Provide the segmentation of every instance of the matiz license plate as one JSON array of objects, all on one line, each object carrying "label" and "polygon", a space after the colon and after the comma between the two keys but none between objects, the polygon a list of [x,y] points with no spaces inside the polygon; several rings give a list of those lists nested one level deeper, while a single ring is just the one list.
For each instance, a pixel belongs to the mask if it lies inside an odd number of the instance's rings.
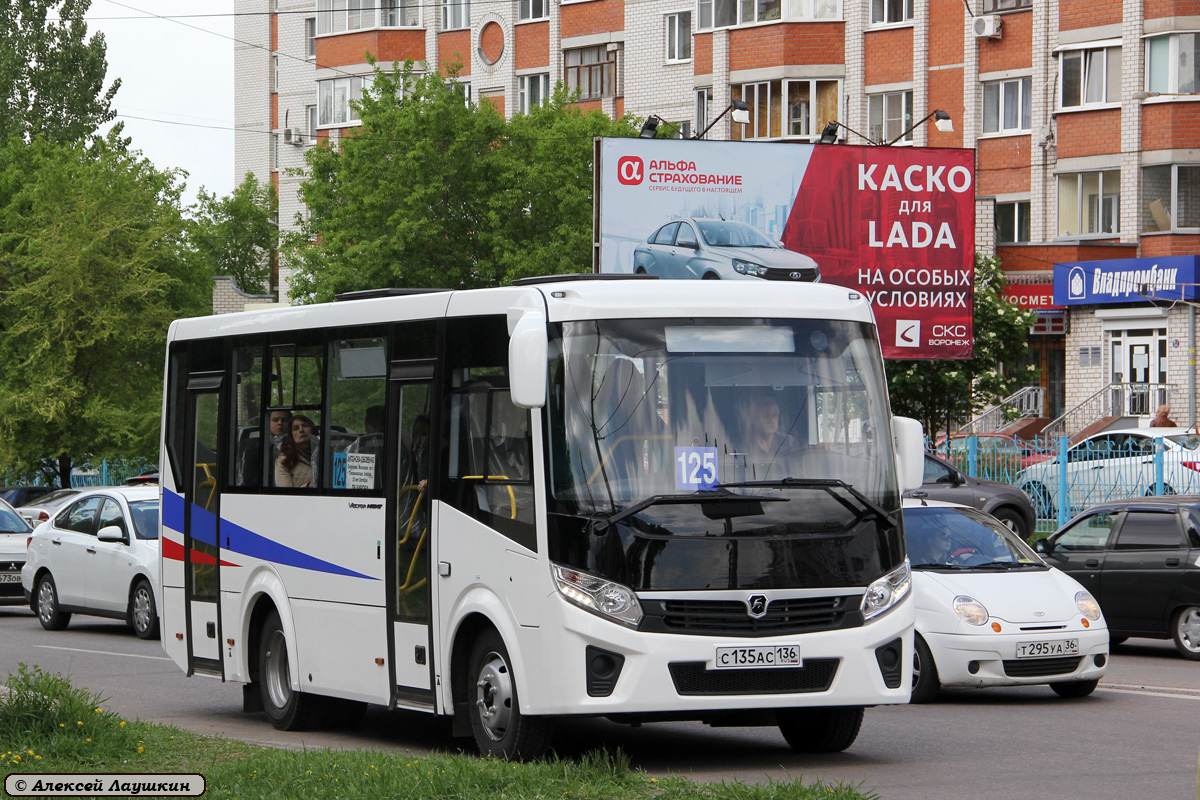
[{"label": "matiz license plate", "polygon": [[1016,647],[1016,658],[1036,658],[1077,655],[1079,651],[1079,639],[1063,639],[1050,641],[1018,643]]},{"label": "matiz license plate", "polygon": [[730,669],[796,667],[802,666],[802,662],[799,645],[767,645],[736,647],[717,647],[713,666],[717,669]]}]

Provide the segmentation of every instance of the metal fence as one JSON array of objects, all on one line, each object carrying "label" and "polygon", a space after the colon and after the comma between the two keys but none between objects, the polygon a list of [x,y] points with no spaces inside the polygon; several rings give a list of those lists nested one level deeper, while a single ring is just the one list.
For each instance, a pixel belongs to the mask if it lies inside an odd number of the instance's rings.
[{"label": "metal fence", "polygon": [[[75,466],[72,471],[70,484],[72,488],[86,488],[102,486],[121,485],[129,478],[144,474],[149,471],[157,471],[157,460],[142,458],[123,458],[121,459],[104,459],[94,464],[87,462]],[[36,486],[58,484],[58,475],[51,477],[49,473],[32,475],[20,475],[8,473],[0,473],[0,485],[7,486],[29,485]]]},{"label": "metal fence", "polygon": [[1139,433],[1112,432],[1072,447],[1067,436],[1049,440],[1026,440],[971,435],[939,443],[929,449],[970,476],[1006,482],[1022,489],[1030,496],[1042,526],[1060,525],[1085,508],[1099,502],[1140,496],[1200,493],[1200,434],[1156,436],[1151,428]]}]

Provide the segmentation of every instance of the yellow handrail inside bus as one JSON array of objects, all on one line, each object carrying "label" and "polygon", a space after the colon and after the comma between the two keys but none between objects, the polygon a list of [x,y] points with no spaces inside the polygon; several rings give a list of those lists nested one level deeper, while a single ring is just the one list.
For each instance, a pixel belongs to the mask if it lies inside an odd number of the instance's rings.
[{"label": "yellow handrail inside bus", "polygon": [[[509,480],[508,475],[490,475],[486,476],[480,475],[462,476],[461,480]],[[516,519],[516,508],[515,493],[511,484],[506,486],[510,500],[510,519]]]},{"label": "yellow handrail inside bus", "polygon": [[204,510],[208,511],[216,490],[216,482],[214,473],[216,467],[215,463],[196,462],[196,467],[203,470],[205,474],[205,480],[200,483],[195,487],[194,495],[197,499],[201,491],[207,488],[209,492],[208,496],[203,505]]}]

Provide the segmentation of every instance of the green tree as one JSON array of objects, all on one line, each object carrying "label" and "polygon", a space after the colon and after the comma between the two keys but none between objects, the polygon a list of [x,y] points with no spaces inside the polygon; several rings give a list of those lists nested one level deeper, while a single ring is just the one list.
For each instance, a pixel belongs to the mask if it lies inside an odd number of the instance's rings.
[{"label": "green tree", "polygon": [[310,173],[300,192],[312,215],[283,246],[293,267],[293,300],[324,301],[340,292],[389,286],[466,288],[504,284],[523,275],[590,270],[592,136],[636,134],[629,120],[612,121],[599,112],[581,113],[560,89],[547,105],[507,122],[489,103],[466,105],[457,85],[436,74],[416,75],[410,62],[390,75],[376,68],[375,83],[358,104],[362,126],[335,147],[314,147],[308,154]]},{"label": "green tree", "polygon": [[977,412],[1025,385],[1029,385],[1036,376],[1036,366],[1022,363],[1029,330],[1036,319],[1036,312],[1011,305],[1000,296],[1006,281],[998,258],[986,258],[976,253],[974,292],[974,340],[973,357],[968,360],[889,360],[886,365],[893,412],[920,420],[931,438],[938,430],[947,429],[952,422],[966,422]]},{"label": "green tree", "polygon": [[36,140],[28,144],[14,140],[0,150],[0,471],[34,474],[43,458],[55,459],[60,480],[68,486],[72,464],[78,459],[152,453],[157,450],[165,332],[175,317],[206,313],[212,287],[192,269],[182,249],[185,225],[179,207],[180,187],[177,173],[157,171],[147,161],[100,143],[86,152],[81,145],[62,145]]},{"label": "green tree", "polygon": [[274,188],[270,182],[259,183],[253,173],[247,173],[242,183],[228,196],[223,198],[200,189],[189,229],[189,239],[198,267],[213,276],[232,276],[240,290],[253,294],[265,294],[269,289],[271,274],[271,258],[278,248],[277,199]]},{"label": "green tree", "polygon": [[[101,126],[115,118],[111,103],[120,85],[119,79],[104,89],[107,66],[105,40],[100,32],[89,37],[83,17],[90,5],[90,0],[4,0],[0,5],[0,107],[0,143],[14,136],[28,141],[37,136],[59,144],[73,143],[94,137]],[[119,132],[118,127],[110,136],[114,143]]]}]

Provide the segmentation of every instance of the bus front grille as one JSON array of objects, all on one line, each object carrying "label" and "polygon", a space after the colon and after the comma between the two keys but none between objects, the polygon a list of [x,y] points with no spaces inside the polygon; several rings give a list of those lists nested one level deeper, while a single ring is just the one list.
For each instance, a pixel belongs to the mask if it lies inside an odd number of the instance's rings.
[{"label": "bus front grille", "polygon": [[756,618],[750,616],[745,602],[738,600],[643,600],[642,605],[646,615],[640,628],[644,631],[717,636],[731,635],[755,637],[775,636],[856,627],[862,624],[859,596],[830,596],[806,598],[782,598],[771,601],[762,617]]},{"label": "bus front grille", "polygon": [[1082,657],[1075,656],[1054,658],[1007,660],[1003,661],[1004,673],[1010,677],[1036,677],[1068,674],[1073,673],[1078,667]]},{"label": "bus front grille", "polygon": [[803,667],[708,670],[704,662],[673,662],[668,666],[678,695],[738,695],[806,693],[826,691],[831,686],[840,662],[838,658],[805,659]]}]

